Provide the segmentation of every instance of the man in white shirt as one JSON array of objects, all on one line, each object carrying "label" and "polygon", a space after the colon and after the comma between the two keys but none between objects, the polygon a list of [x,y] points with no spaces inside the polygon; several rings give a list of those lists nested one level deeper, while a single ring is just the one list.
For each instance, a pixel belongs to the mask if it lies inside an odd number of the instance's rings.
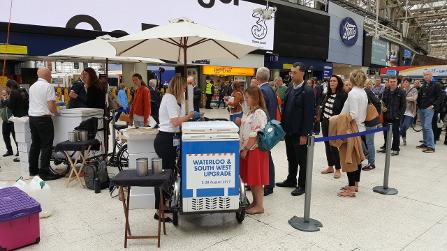
[{"label": "man in white shirt", "polygon": [[[41,68],[37,70],[38,80],[30,87],[29,94],[29,119],[32,141],[29,157],[29,166],[30,176],[34,176],[38,175],[44,180],[54,180],[62,177],[55,174],[50,171],[50,160],[54,136],[54,128],[52,118],[57,112],[55,91],[51,84],[51,71],[47,68]],[[40,156],[40,170],[39,167],[39,154]]]}]

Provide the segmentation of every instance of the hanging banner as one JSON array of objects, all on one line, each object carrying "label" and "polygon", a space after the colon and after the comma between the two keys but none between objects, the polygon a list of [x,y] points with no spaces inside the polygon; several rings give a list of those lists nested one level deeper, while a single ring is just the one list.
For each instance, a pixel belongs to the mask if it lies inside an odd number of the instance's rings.
[{"label": "hanging banner", "polygon": [[[14,5],[12,11],[12,23],[57,27],[103,31],[120,31],[129,34],[141,31],[143,27],[168,24],[169,20],[185,17],[198,23],[227,33],[263,49],[268,50],[273,50],[274,32],[274,19],[264,20],[258,10],[265,9],[265,5],[256,4],[247,1],[233,0],[131,0],[124,1],[120,0],[78,0],[74,1],[44,0],[37,1],[25,0],[14,0]],[[0,1],[0,22],[9,22],[9,1]]]}]

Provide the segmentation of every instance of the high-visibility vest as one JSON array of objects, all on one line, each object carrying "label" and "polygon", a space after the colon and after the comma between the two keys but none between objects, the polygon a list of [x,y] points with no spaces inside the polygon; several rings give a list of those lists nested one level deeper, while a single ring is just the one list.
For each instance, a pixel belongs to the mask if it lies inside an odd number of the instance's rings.
[{"label": "high-visibility vest", "polygon": [[209,95],[209,94],[213,94],[212,91],[212,86],[214,86],[210,83],[207,83],[206,88],[206,92],[205,93]]}]

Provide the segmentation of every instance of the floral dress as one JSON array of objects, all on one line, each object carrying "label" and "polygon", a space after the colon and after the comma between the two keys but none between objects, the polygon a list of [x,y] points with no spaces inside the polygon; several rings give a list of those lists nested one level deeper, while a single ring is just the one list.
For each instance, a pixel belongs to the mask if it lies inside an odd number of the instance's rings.
[{"label": "floral dress", "polygon": [[[248,185],[253,186],[269,185],[269,161],[268,152],[264,152],[259,150],[256,143],[248,152],[245,159],[241,158],[240,163],[240,171],[242,180]],[[267,114],[261,109],[257,109],[256,111],[244,114],[241,122],[240,135],[240,143],[241,151],[251,137],[256,137],[258,132],[264,128],[267,122]]]}]

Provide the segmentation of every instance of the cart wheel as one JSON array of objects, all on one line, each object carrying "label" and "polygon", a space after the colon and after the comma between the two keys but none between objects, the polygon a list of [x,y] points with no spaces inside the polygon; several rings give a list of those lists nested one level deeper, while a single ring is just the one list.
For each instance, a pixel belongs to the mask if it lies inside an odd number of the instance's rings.
[{"label": "cart wheel", "polygon": [[236,212],[236,220],[237,218],[238,223],[242,223],[244,221],[246,213],[245,207],[241,208]]},{"label": "cart wheel", "polygon": [[174,209],[172,213],[173,213],[173,224],[174,226],[178,226],[178,215],[179,217],[178,209]]}]

